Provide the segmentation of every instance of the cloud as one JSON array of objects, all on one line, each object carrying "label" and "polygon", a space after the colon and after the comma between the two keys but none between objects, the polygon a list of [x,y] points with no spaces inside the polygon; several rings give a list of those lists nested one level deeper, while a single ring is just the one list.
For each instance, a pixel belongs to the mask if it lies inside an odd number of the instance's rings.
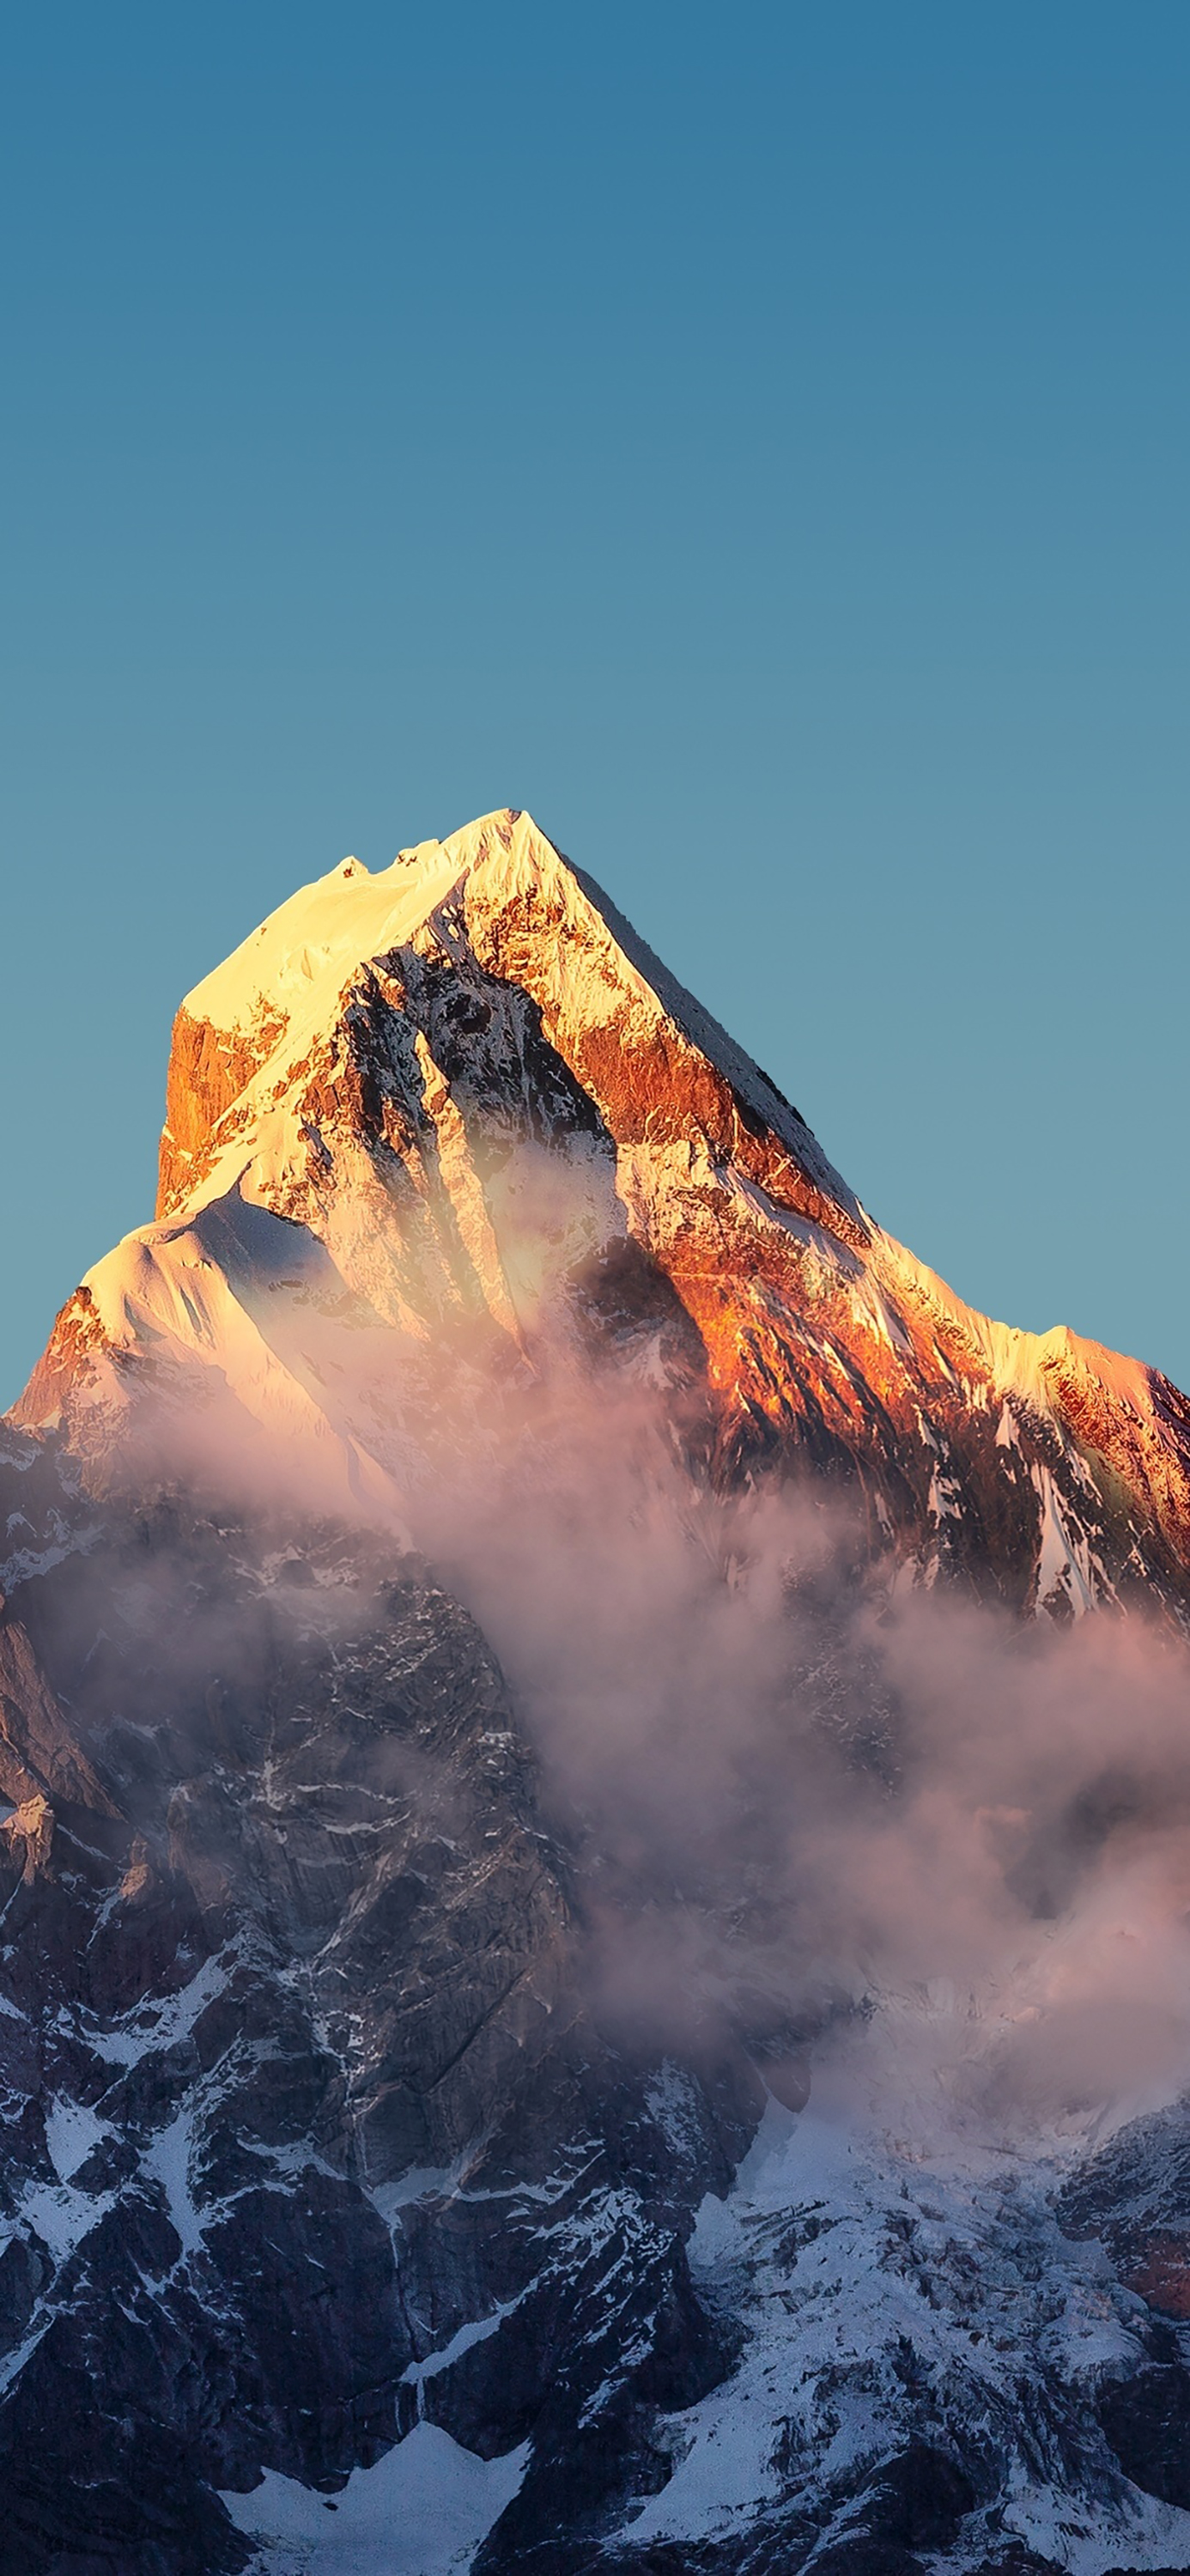
[{"label": "cloud", "polygon": [[1166,1627],[1101,1611],[1068,1628],[1023,1624],[951,1591],[917,1589],[864,1562],[845,1507],[808,1481],[716,1497],[676,1453],[662,1397],[615,1379],[554,1387],[549,1423],[439,1484],[423,1514],[424,1542],[494,1642],[543,1763],[548,1799],[578,1844],[600,2010],[679,2041],[719,2009],[747,2032],[762,2063],[813,2030],[864,2082],[896,2087],[957,2122],[1074,2121],[1167,2098],[1190,2081],[1190,1655]]},{"label": "cloud", "polygon": [[[953,2120],[1071,2119],[1167,2097],[1190,2079],[1190,1655],[1166,1627],[1098,1612],[1067,1628],[1023,1624],[942,1587],[928,1593],[869,1560],[839,1492],[805,1476],[725,1495],[712,1487],[706,1398],[681,1316],[648,1304],[625,1330],[625,1278],[600,1303],[596,1261],[577,1300],[555,1285],[523,1354],[474,1317],[415,1347],[369,1309],[351,1315],[359,1360],[340,1410],[377,1420],[384,1373],[408,1533],[492,1640],[540,1760],[547,1804],[573,1847],[595,2010],[660,2047],[729,2026],[764,2067],[794,2066],[810,2035],[861,2083],[901,2089]],[[215,1400],[196,1410],[182,1389],[145,1418],[139,1450],[275,1519],[344,1510],[318,1445],[246,1443]],[[343,1343],[338,1302],[269,1305],[270,1354],[329,1385]],[[393,1513],[373,1506],[364,1479],[349,1501],[383,1548],[404,1543]],[[533,1241],[563,1220],[538,1189]]]}]

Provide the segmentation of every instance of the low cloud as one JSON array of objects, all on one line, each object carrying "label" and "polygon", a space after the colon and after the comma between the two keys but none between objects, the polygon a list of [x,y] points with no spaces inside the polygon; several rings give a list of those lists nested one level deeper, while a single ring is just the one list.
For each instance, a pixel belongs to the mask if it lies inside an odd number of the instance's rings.
[{"label": "low cloud", "polygon": [[905,2114],[998,2132],[1145,2108],[1190,2084],[1190,1654],[1166,1626],[1102,1611],[1066,1628],[1019,1622],[945,1589],[925,1590],[865,1562],[845,1508],[808,1483],[717,1498],[677,1458],[661,1401],[611,1380],[599,1392],[568,1383],[548,1427],[440,1484],[423,1509],[424,1542],[491,1636],[543,1763],[548,1799],[579,1845],[601,2010],[680,2042],[715,1998],[773,2052],[814,2030],[817,2059],[903,2097]]},{"label": "low cloud", "polygon": [[[610,2021],[676,2047],[718,2012],[774,2068],[814,2034],[818,2060],[963,2124],[1081,2120],[1167,2098],[1190,2082],[1190,1654],[1166,1626],[1100,1612],[1068,1628],[1023,1623],[870,1562],[839,1497],[821,1484],[773,1481],[728,1497],[711,1487],[705,1397],[675,1321],[579,1348],[567,1317],[541,1319],[534,1366],[480,1320],[410,1348],[403,1376],[391,1328],[362,1307],[351,1316],[359,1379],[341,1401],[373,1419],[384,1370],[403,1518],[378,1505],[363,1440],[303,1442],[302,1397],[281,1468],[262,1383],[260,1437],[248,1444],[219,1389],[196,1410],[188,1382],[145,1414],[138,1455],[275,1517],[351,1511],[393,1552],[409,1538],[476,1615],[502,1662],[540,1760],[548,1805],[574,1849],[597,2010]],[[311,1389],[329,1383],[342,1335],[304,1303],[269,1326],[284,1383],[300,1337]]]}]

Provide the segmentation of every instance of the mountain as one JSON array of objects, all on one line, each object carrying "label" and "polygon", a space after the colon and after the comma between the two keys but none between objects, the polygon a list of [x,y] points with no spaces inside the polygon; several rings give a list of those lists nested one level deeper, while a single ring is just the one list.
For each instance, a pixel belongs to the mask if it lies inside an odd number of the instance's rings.
[{"label": "mountain", "polygon": [[1190,1406],[1163,1377],[1060,1329],[1036,1338],[973,1313],[866,1215],[794,1107],[661,966],[593,882],[559,856],[526,815],[503,812],[406,853],[375,878],[352,859],[283,906],[185,1000],[174,1027],[156,1219],[96,1266],[64,1310],[15,1417],[35,1432],[58,1427],[99,1486],[136,1444],[138,1414],[166,1410],[184,1442],[261,1446],[266,1476],[282,1453],[337,1501],[363,1494],[401,1516],[432,1416],[484,1402],[491,1379],[550,1369],[567,1341],[617,1340],[702,1409],[719,1476],[740,1476],[785,1457],[842,1480],[899,1553],[966,1571],[1017,1605],[1041,1600],[1058,1616],[1138,1587],[1182,1599],[1190,1566]]},{"label": "mountain", "polygon": [[0,1634],[0,2071],[7,2117],[0,2266],[0,2568],[14,2576],[297,2576],[511,2576],[869,2576],[1190,2566],[1190,2111],[1183,2102],[1184,1628],[1190,1577],[1190,1405],[1158,1374],[1060,1330],[1034,1338],[973,1313],[868,1217],[797,1112],[524,815],[503,810],[372,875],[350,860],[284,905],[185,1000],[174,1025],[157,1215],[87,1274],[0,1438],[8,1553]]}]

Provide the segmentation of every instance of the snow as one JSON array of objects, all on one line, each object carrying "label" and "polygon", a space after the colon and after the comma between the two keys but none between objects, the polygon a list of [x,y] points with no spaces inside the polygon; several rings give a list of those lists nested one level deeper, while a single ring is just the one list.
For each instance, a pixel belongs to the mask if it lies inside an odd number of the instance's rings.
[{"label": "snow", "polygon": [[97,2055],[109,2063],[124,2066],[136,2065],[148,2053],[171,2046],[187,2037],[203,2008],[227,1986],[227,1962],[217,1955],[206,1960],[185,1987],[158,2004],[139,2004],[120,2027],[89,2034],[89,2044]]},{"label": "snow", "polygon": [[[97,1543],[100,1533],[98,1523],[70,1530],[57,1512],[52,1511],[48,1516],[48,1526],[52,1534],[46,1544],[14,1548],[0,1564],[0,1591],[10,1593],[29,1580],[45,1575],[72,1555],[85,1553]],[[9,1536],[18,1520],[29,1526],[24,1515],[13,1515],[8,1522]]]},{"label": "snow", "polygon": [[[714,1176],[725,1193],[764,1226],[786,1235],[816,1257],[823,1274],[832,1284],[838,1277],[851,1281],[862,1275],[860,1257],[828,1229],[792,1209],[781,1206],[759,1182],[733,1166],[716,1172]],[[878,1290],[864,1280],[858,1307],[868,1321],[891,1343],[891,1309]],[[655,1157],[655,1148],[649,1147],[650,1156]]]},{"label": "snow", "polygon": [[[854,1293],[852,1301],[854,1311],[872,1326],[888,1348],[911,1360],[913,1355],[911,1342],[901,1318],[872,1271],[867,1270],[861,1288]],[[936,1350],[935,1355],[946,1376],[953,1376],[943,1354]]]},{"label": "snow", "polygon": [[259,1018],[262,1003],[287,1013],[286,1048],[292,1055],[317,1030],[346,981],[364,960],[383,955],[407,940],[438,902],[448,895],[468,861],[468,845],[483,832],[482,820],[445,843],[430,841],[398,855],[389,868],[374,875],[356,860],[347,860],[289,898],[233,954],[187,994],[183,1007],[192,1018],[208,1020],[221,1030],[250,1031]]},{"label": "snow", "polygon": [[490,2315],[461,2326],[447,2344],[430,2353],[422,2361],[410,2363],[402,2375],[405,2382],[420,2386],[449,2368],[468,2351],[496,2333],[504,2320],[520,2303],[519,2298],[497,2306]]},{"label": "snow", "polygon": [[[255,1466],[271,1487],[289,1491],[295,1475],[330,1508],[352,1516],[361,1506],[404,1534],[396,1495],[387,1477],[337,1413],[335,1421],[304,1381],[300,1352],[280,1356],[250,1310],[251,1297],[276,1288],[258,1260],[255,1279],[247,1259],[234,1280],[206,1252],[198,1229],[160,1226],[142,1229],[128,1237],[89,1272],[84,1283],[117,1361],[102,1363],[97,1375],[116,1416],[126,1397],[118,1363],[123,1354],[150,1353],[159,1368],[171,1362],[192,1373],[197,1362],[205,1375],[201,1398],[189,1377],[188,1439],[195,1462],[240,1455],[246,1474]],[[343,1306],[351,1303],[348,1289],[315,1237],[297,1226],[287,1227],[232,1191],[227,1234],[238,1219],[257,1217],[286,1235],[292,1261],[316,1258]],[[295,1303],[309,1306],[308,1290],[292,1280],[278,1284],[296,1290]],[[269,1322],[276,1330],[283,1300],[274,1292]],[[353,1358],[365,1337],[356,1332],[347,1346]],[[384,1335],[390,1373],[395,1336]],[[379,1360],[370,1342],[363,1356]],[[209,1204],[198,1216],[211,1218]]]},{"label": "snow", "polygon": [[936,1465],[932,1471],[928,1499],[928,1511],[938,1525],[946,1518],[963,1519],[963,1500],[961,1486],[954,1475]]},{"label": "snow", "polygon": [[49,2153],[60,2183],[66,2183],[85,2162],[96,2144],[109,2133],[108,2126],[84,2105],[58,2099],[52,2105],[45,2122],[46,2137]]},{"label": "snow", "polygon": [[1041,1461],[1035,1461],[1029,1470],[1041,1504],[1041,1542],[1035,1590],[1036,1603],[1042,1611],[1055,1594],[1066,1598],[1075,1617],[1083,1616],[1111,1591],[1105,1576],[1086,1539],[1063,1507],[1050,1471]]},{"label": "snow", "polygon": [[1190,2515],[1134,2491],[1136,2502],[1130,2511],[1128,2497],[1123,2498],[1118,2518],[1110,2530],[1095,2530],[1093,2521],[1070,2498],[1051,2489],[1023,2486],[1004,2513],[1005,2532],[1020,2538],[1040,2555],[1077,2572],[1077,2576],[1119,2576],[1120,2549],[1128,2552],[1134,2566],[1160,2571],[1161,2576],[1190,2565]]},{"label": "snow", "polygon": [[702,2143],[702,2129],[699,2103],[691,2077],[672,2060],[666,2059],[646,2094],[647,2107],[674,2151],[679,2154],[696,2155]]},{"label": "snow", "polygon": [[[691,1116],[667,1142],[657,1120],[615,1152],[569,1136],[563,1193],[546,1224],[516,1154],[498,1179],[477,1164],[467,1119],[420,1028],[388,1108],[422,1125],[473,1287],[511,1351],[534,1356],[543,1295],[592,1244],[629,1229],[662,1251],[687,1228],[730,1229],[743,1281],[758,1250],[781,1255],[791,1281],[779,1330],[830,1374],[830,1400],[853,1416],[944,1387],[946,1406],[1000,1409],[995,1441],[1008,1479],[1040,1416],[1062,1425],[1062,1389],[1073,1377],[1091,1397],[1091,1421],[1103,1404],[1166,1461],[1177,1445],[1156,1415],[1151,1372],[1059,1327],[1041,1336],[1006,1327],[963,1304],[931,1270],[865,1218],[798,1115],[657,960],[590,879],[563,859],[525,814],[501,811],[404,852],[375,876],[351,858],[293,896],[187,996],[186,1010],[211,1029],[244,1086],[209,1142],[213,1159],[172,1220],[133,1233],[86,1278],[100,1328],[71,1402],[89,1407],[96,1445],[118,1449],[136,1384],[159,1383],[176,1403],[197,1472],[228,1459],[269,1498],[299,1474],[322,1509],[377,1518],[409,1545],[423,1463],[407,1412],[459,1287],[446,1256],[426,1296],[412,1286],[399,1225],[379,1218],[368,1141],[346,1116],[316,1114],[325,1167],[311,1180],[310,1087],[315,1070],[332,1071],[347,997],[365,974],[401,1009],[405,960],[439,949],[526,980],[547,1038],[573,1066],[641,1050],[704,1082],[708,1062],[766,1122],[769,1165],[783,1169],[781,1146],[842,1213],[839,1232],[781,1204]],[[1077,1609],[1104,1595],[1098,1569],[1052,1494],[1044,1494],[1043,1597],[1058,1581]],[[940,1463],[929,1493],[935,1540],[970,1507],[966,1483]],[[399,1145],[413,1189],[426,1196],[421,1145]],[[641,1374],[667,1377],[655,1339],[639,1353]],[[1063,1426],[1070,1474],[1087,1472]],[[822,1307],[838,1316],[834,1339],[822,1334]],[[1149,1517],[1143,1475],[1125,1470]],[[564,1244],[560,1209],[576,1238]]]},{"label": "snow", "polygon": [[527,898],[541,898],[555,935],[540,940],[535,961],[537,994],[547,1032],[614,1025],[623,1039],[621,1021],[644,1036],[668,1022],[671,1041],[711,1061],[820,1188],[862,1228],[859,1206],[802,1121],[742,1050],[674,979],[595,884],[561,857],[527,814],[504,811],[481,817],[443,842],[429,841],[399,853],[389,868],[374,875],[351,859],[290,898],[185,998],[186,1013],[249,1046],[256,1066],[246,1081],[221,1154],[189,1204],[224,1193],[263,1152],[278,1178],[286,1156],[275,1112],[283,1092],[339,1020],[344,992],[366,967],[374,968],[427,929],[448,948],[457,934],[456,912],[480,946],[487,925]]},{"label": "snow", "polygon": [[107,2125],[88,2107],[63,2097],[54,2097],[45,2112],[46,2145],[57,2177],[56,2183],[32,2183],[22,2195],[18,2211],[23,2222],[33,2229],[58,2263],[65,2261],[113,2203],[114,2193],[99,2195],[72,2188],[72,2177],[82,2168],[96,2143],[110,2133]]},{"label": "snow", "polygon": [[20,2219],[33,2230],[59,2264],[66,2260],[115,2202],[115,2194],[111,2192],[98,2196],[73,2188],[68,2184],[34,2184],[22,2195],[19,2206]]},{"label": "snow", "polygon": [[477,2548],[520,2488],[530,2445],[487,2462],[466,2451],[442,2429],[422,2421],[371,2470],[355,2469],[344,2489],[329,2499],[274,2471],[266,2471],[260,2485],[248,2495],[225,2492],[222,2499],[236,2527],[262,2545],[262,2576],[411,2576],[462,2576]]},{"label": "snow", "polygon": [[[610,949],[618,982],[632,976],[652,1018],[659,1008],[692,1046],[723,1072],[739,1097],[752,1107],[824,1193],[865,1231],[867,1223],[856,1199],[798,1113],[732,1037],[676,979],[592,878],[583,869],[560,863],[566,909],[590,944],[593,929],[596,945]],[[556,942],[556,963],[563,977],[574,974],[581,949],[577,941]],[[580,896],[583,909],[572,899],[571,888]]]},{"label": "snow", "polygon": [[1056,1409],[1050,1373],[1068,1366],[1094,1381],[1104,1394],[1134,1420],[1151,1425],[1155,1416],[1151,1371],[1142,1362],[1110,1351],[1060,1325],[1040,1335],[999,1323],[964,1303],[937,1274],[882,1229],[874,1239],[874,1264],[898,1300],[923,1307],[935,1319],[942,1318],[952,1334],[1002,1395],[1015,1395],[1046,1416]]},{"label": "snow", "polygon": [[[1052,2216],[1052,2195],[1073,2141],[1046,2140],[1033,2156],[964,2139],[909,2089],[894,2115],[905,2134],[896,2137],[861,2101],[853,2083],[824,2084],[822,2107],[794,2116],[773,2102],[727,2199],[702,2201],[688,2253],[703,2296],[739,2317],[748,2340],[729,2382],[661,2427],[676,2466],[667,2486],[630,2511],[621,2538],[691,2545],[739,2533],[786,2494],[775,2458],[795,2455],[800,2495],[844,2514],[880,2462],[903,2447],[905,2357],[918,2384],[934,2381],[960,2440],[964,2422],[1022,2424],[1034,2413],[1033,2391],[1021,2389],[1022,2365],[1042,2389],[1047,2369],[1065,2380],[1137,2365],[1140,2304],[1113,2281],[1099,2247],[1063,2239]],[[1190,2567],[1190,2516],[1143,2497],[1121,2477],[1084,2499],[1055,2461],[1053,2484],[1019,2456],[1006,2522],[1077,2576],[1097,2576],[1121,2562]],[[903,2059],[894,2011],[886,2041],[891,2061]]]},{"label": "snow", "polygon": [[171,2222],[181,2242],[184,2256],[201,2249],[203,2225],[191,2194],[189,2176],[190,2157],[197,2106],[188,2102],[168,2126],[157,2133],[142,2160],[141,2170],[146,2177],[160,2183],[165,2193]]},{"label": "snow", "polygon": [[409,2167],[402,2175],[391,2181],[377,2186],[364,2186],[378,2211],[390,2227],[403,2207],[429,2195],[446,2196],[458,2183],[458,2168],[454,2166],[426,2167]]}]

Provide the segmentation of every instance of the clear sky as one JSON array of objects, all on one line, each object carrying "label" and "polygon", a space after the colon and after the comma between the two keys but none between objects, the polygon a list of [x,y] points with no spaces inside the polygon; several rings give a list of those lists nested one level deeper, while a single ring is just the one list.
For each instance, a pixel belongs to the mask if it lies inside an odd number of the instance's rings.
[{"label": "clear sky", "polygon": [[474,6],[55,0],[8,13],[0,49],[3,347],[3,1133],[7,1245],[0,1271],[0,1398],[13,1394],[82,1269],[150,1211],[169,1024],[178,997],[293,887],[354,851],[369,865],[502,802],[528,807],[790,1092],[872,1211],[980,1307],[1039,1329],[1061,1320],[1190,1379],[1186,1111],[1190,11],[1183,0],[813,0]]}]

